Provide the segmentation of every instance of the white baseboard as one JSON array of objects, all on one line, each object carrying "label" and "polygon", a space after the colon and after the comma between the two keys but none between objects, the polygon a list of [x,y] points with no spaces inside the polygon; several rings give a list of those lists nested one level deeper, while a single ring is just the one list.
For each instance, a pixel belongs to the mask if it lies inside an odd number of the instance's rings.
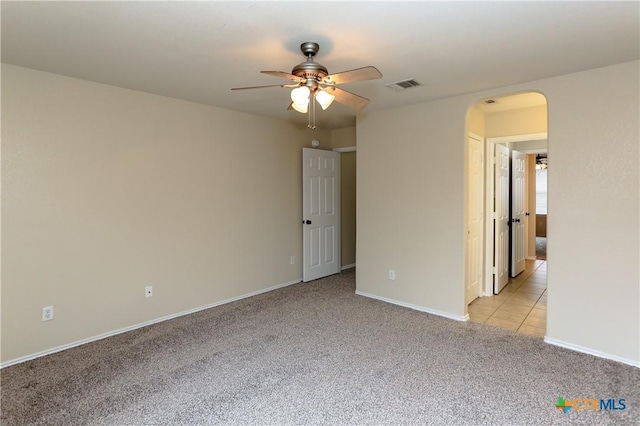
[{"label": "white baseboard", "polygon": [[561,347],[578,352],[588,354],[594,356],[611,360],[629,365],[640,368],[640,361],[631,360],[613,355],[588,348],[573,344],[554,339],[548,337],[544,337],[544,342],[552,345]]},{"label": "white baseboard", "polygon": [[447,312],[431,309],[391,299],[363,292],[356,290],[356,294],[366,297],[378,300],[397,305],[405,307],[419,311],[432,314],[454,320],[461,321],[468,321],[469,317],[467,313],[464,316],[452,314]]},{"label": "white baseboard", "polygon": [[0,369],[16,364],[20,363],[82,345],[88,343],[124,333],[140,328],[154,324],[201,311],[247,298],[295,284],[300,283],[302,279],[296,280],[273,286],[260,290],[203,306],[191,309],[134,325],[105,333],[42,351],[0,363]]},{"label": "white baseboard", "polygon": [[346,265],[345,265],[341,267],[342,272],[343,271],[347,269],[355,268],[356,264],[354,263]]}]

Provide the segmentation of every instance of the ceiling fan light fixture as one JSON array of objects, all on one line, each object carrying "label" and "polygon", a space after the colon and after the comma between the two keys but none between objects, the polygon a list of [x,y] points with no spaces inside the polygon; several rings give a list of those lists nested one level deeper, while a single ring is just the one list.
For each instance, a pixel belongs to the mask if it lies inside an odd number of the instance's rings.
[{"label": "ceiling fan light fixture", "polygon": [[335,99],[335,95],[329,93],[328,91],[324,90],[318,90],[315,96],[315,97],[317,101],[320,105],[323,110],[326,110],[331,104],[334,100]]},{"label": "ceiling fan light fixture", "polygon": [[539,153],[536,157],[536,167],[535,165],[536,170],[542,170],[547,169],[548,165],[548,161],[546,156],[542,157]]},{"label": "ceiling fan light fixture", "polygon": [[279,87],[292,89],[290,95],[292,101],[287,109],[292,109],[303,114],[309,114],[308,128],[315,129],[315,116],[316,108],[315,99],[324,111],[335,101],[357,110],[362,110],[369,104],[370,100],[335,86],[342,84],[383,78],[381,72],[372,65],[331,74],[330,75],[326,67],[314,61],[314,57],[319,51],[319,43],[311,42],[301,43],[300,50],[307,59],[294,67],[290,73],[279,71],[261,71],[261,73],[290,80],[288,84],[231,88],[231,90],[258,89],[273,87]]},{"label": "ceiling fan light fixture", "polygon": [[298,104],[294,102],[293,102],[291,106],[293,109],[301,113],[306,114],[308,111],[308,103],[306,104]]},{"label": "ceiling fan light fixture", "polygon": [[306,114],[309,102],[310,89],[306,86],[302,86],[296,88],[291,91],[291,98],[293,102],[293,108],[297,111]]}]

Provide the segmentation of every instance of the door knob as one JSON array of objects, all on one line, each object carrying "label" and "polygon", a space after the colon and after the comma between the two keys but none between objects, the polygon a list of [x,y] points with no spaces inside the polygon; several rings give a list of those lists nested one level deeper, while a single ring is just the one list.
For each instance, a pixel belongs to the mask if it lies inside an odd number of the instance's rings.
[{"label": "door knob", "polygon": [[520,220],[518,217],[516,220],[515,218],[515,222],[518,222],[519,224]]},{"label": "door knob", "polygon": [[312,221],[308,220],[303,220],[303,224],[312,224]]},{"label": "door knob", "polygon": [[528,212],[525,213],[526,216],[530,216],[530,213]]}]

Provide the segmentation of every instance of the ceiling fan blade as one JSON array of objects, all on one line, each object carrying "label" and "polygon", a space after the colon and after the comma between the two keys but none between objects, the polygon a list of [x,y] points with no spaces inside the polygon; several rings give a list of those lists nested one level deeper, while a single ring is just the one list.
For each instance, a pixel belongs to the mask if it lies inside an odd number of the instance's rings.
[{"label": "ceiling fan blade", "polygon": [[376,68],[372,66],[360,68],[329,75],[323,79],[323,83],[334,84],[342,84],[351,82],[360,81],[370,80],[382,78],[381,72]]},{"label": "ceiling fan blade", "polygon": [[287,88],[298,87],[298,84],[282,84],[280,85],[273,85],[257,86],[245,87],[233,88],[230,90],[238,90],[257,89],[265,88],[278,87]]},{"label": "ceiling fan blade", "polygon": [[362,110],[369,104],[370,100],[361,96],[355,94],[340,88],[334,87],[323,89],[334,95],[336,101],[350,107],[358,110]]},{"label": "ceiling fan blade", "polygon": [[287,79],[298,82],[303,81],[306,79],[291,74],[279,71],[260,71],[261,73],[270,75]]}]

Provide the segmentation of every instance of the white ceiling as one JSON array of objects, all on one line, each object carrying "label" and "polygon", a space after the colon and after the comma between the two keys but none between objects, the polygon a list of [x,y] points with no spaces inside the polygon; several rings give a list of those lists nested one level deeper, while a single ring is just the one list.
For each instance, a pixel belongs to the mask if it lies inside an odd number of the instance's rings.
[{"label": "white ceiling", "polygon": [[[211,2],[1,2],[2,62],[254,114],[305,124],[306,116],[287,109],[290,91],[278,88],[231,92],[232,87],[280,84],[288,81],[259,73],[260,69],[290,72],[292,67],[304,60],[298,45],[309,40],[320,43],[320,50],[315,59],[333,73],[369,65],[377,67],[385,76],[379,80],[346,84],[340,87],[371,99],[367,110],[380,110],[509,85],[638,59],[640,50],[640,2],[628,2]],[[318,126],[338,128],[354,125],[356,111],[335,103],[326,111],[317,111]],[[386,83],[415,78],[425,86],[398,92],[385,87]]]}]

